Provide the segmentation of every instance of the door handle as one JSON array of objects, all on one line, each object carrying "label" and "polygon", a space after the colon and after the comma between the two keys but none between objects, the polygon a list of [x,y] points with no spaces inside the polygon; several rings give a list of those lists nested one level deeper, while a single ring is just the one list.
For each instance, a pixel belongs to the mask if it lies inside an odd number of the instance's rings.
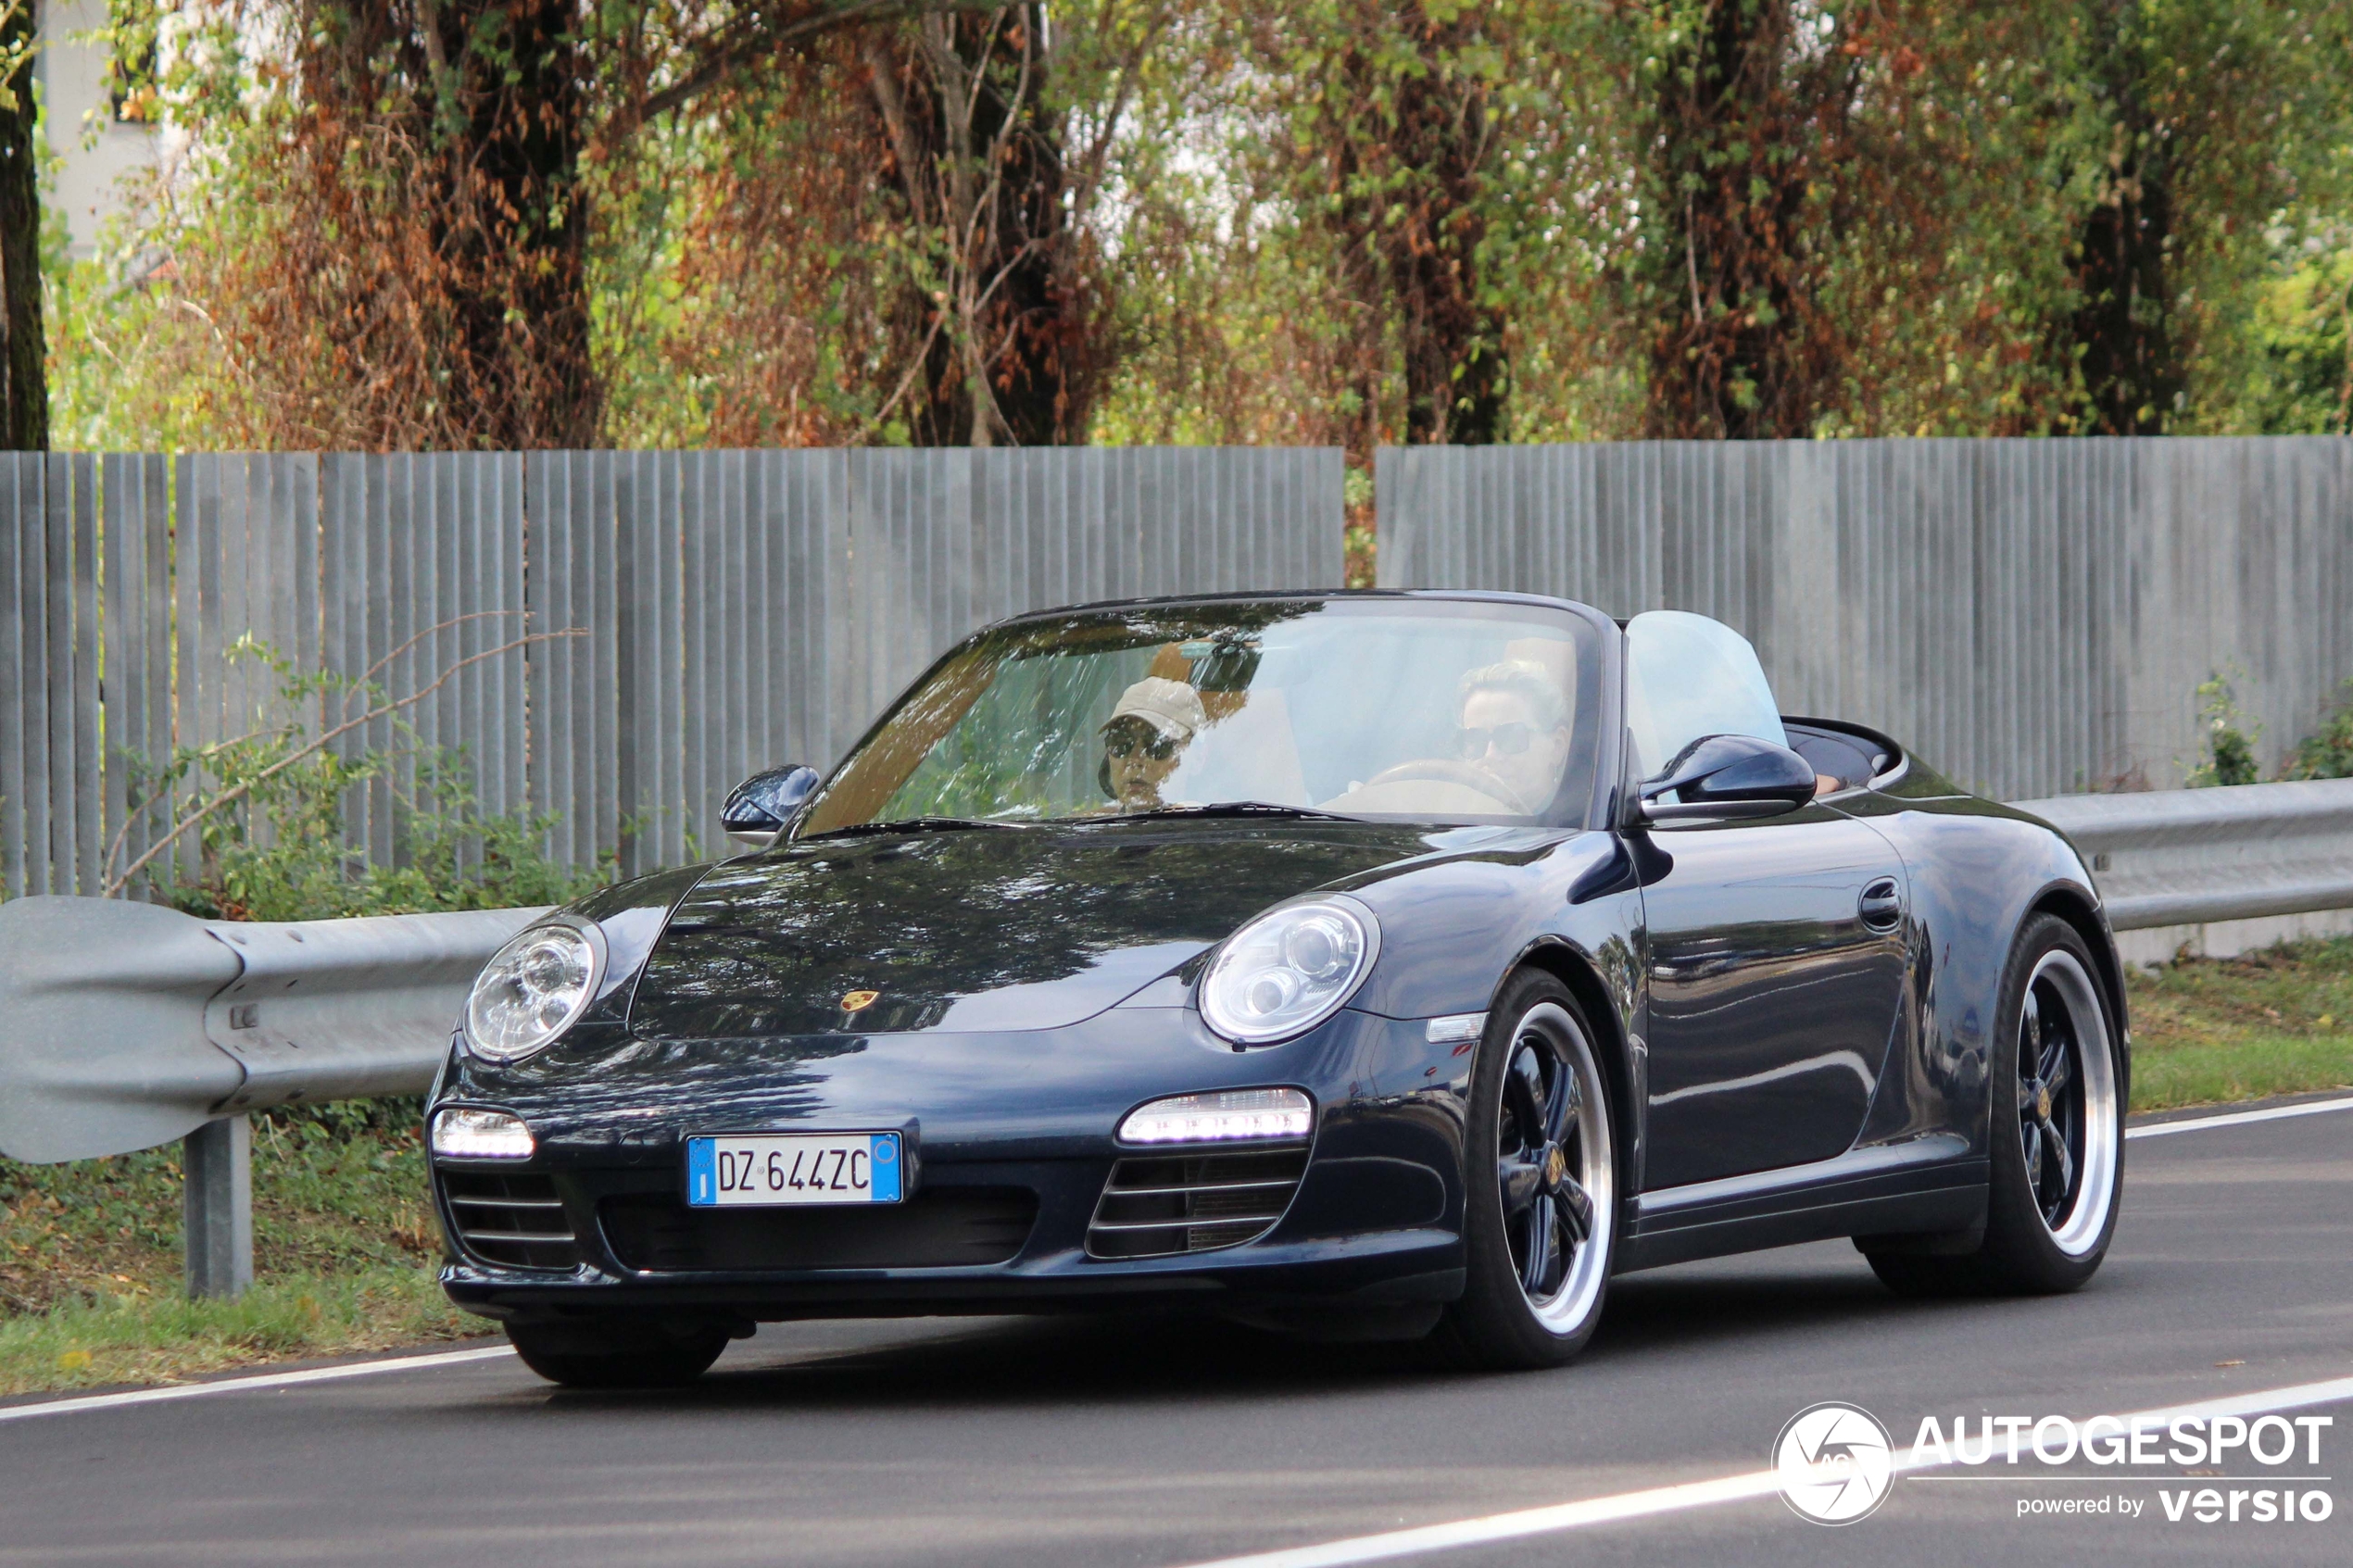
[{"label": "door handle", "polygon": [[1860,895],[1858,911],[1863,923],[1876,931],[1892,930],[1901,919],[1903,907],[1898,883],[1893,877],[1881,877],[1867,884]]}]

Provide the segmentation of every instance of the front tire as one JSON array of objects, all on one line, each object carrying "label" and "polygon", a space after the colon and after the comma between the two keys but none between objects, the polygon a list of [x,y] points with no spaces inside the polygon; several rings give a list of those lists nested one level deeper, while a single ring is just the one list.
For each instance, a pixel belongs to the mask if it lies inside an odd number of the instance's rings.
[{"label": "front tire", "polygon": [[1610,1089],[1582,1010],[1566,986],[1549,974],[1529,972],[1509,981],[1492,1009],[1474,1067],[1465,1163],[1466,1270],[1465,1295],[1447,1308],[1435,1337],[1458,1363],[1494,1369],[1529,1369],[1562,1365],[1582,1349],[1599,1322],[1615,1253],[1617,1183]]},{"label": "front tire", "polygon": [[2127,1086],[2124,1057],[2088,945],[2072,926],[2052,915],[2038,915],[2022,928],[2005,976],[1999,1035],[1991,1071],[1990,1176],[1985,1236],[1976,1251],[1958,1256],[1927,1256],[1885,1249],[1866,1251],[1873,1270],[1892,1289],[1912,1296],[2056,1294],[2075,1290],[2089,1281],[2105,1258],[2120,1204],[2123,1159],[2122,1116]]},{"label": "front tire", "polygon": [[699,1378],[723,1352],[731,1336],[724,1328],[656,1323],[537,1324],[508,1323],[505,1331],[522,1361],[539,1376],[566,1387],[587,1389],[683,1387]]}]

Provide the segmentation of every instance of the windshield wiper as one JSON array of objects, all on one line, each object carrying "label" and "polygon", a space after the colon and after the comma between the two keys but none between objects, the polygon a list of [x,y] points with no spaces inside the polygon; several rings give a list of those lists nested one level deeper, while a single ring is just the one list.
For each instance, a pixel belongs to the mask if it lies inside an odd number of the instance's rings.
[{"label": "windshield wiper", "polygon": [[839,836],[866,835],[891,833],[916,833],[975,830],[1018,830],[1026,824],[1014,822],[940,816],[925,816],[851,824],[802,837],[799,842]]},{"label": "windshield wiper", "polygon": [[1358,819],[1325,810],[1252,800],[1238,800],[1192,805],[1165,806],[1137,811],[1120,812],[1112,821],[1178,818],[1268,817],[1353,822]]}]

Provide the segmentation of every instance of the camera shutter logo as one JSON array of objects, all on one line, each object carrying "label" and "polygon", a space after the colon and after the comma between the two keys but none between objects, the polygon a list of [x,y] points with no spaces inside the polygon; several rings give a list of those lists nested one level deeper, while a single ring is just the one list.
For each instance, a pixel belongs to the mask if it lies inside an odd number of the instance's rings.
[{"label": "camera shutter logo", "polygon": [[1815,1523],[1831,1525],[1850,1524],[1875,1512],[1891,1488],[1894,1471],[1893,1445],[1886,1430],[1869,1411],[1840,1402],[1823,1402],[1801,1411],[1785,1424],[1774,1444],[1773,1458],[1784,1499],[1798,1515]]}]

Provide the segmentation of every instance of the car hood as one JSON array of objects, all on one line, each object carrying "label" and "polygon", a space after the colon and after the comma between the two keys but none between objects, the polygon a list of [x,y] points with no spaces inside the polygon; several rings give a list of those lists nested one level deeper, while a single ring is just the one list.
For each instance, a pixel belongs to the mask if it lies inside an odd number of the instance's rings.
[{"label": "car hood", "polygon": [[[669,1039],[918,1032],[988,1032],[1059,1027],[1094,1015],[1187,963],[1267,906],[1321,886],[1447,855],[1462,831],[1352,822],[1214,820],[1204,822],[1114,822],[818,838],[716,867],[676,905],[635,990],[628,1032],[640,1038]],[[844,1006],[858,992],[876,993],[862,1008]]]}]

